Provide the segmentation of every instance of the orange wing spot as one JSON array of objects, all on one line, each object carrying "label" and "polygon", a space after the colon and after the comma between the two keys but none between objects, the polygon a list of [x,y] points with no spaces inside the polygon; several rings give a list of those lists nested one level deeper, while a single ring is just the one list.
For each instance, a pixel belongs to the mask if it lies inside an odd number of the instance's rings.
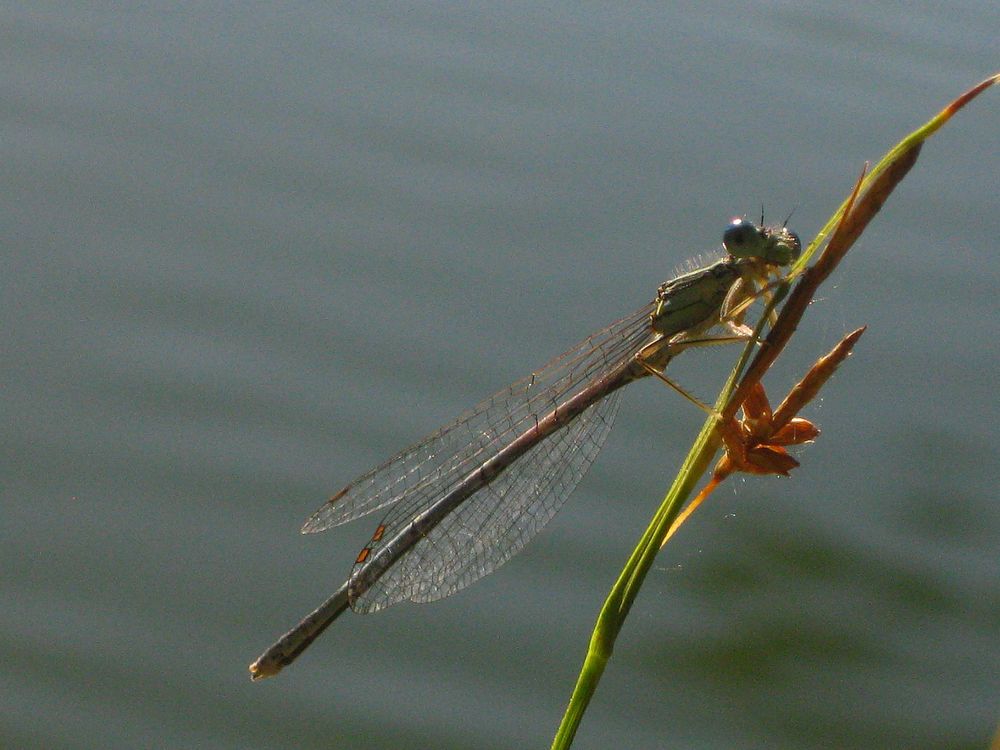
[{"label": "orange wing spot", "polygon": [[386,529],[385,525],[380,524],[375,531],[372,537],[371,541],[377,542],[380,541]]},{"label": "orange wing spot", "polygon": [[363,563],[367,559],[371,552],[371,547],[366,547],[360,551],[356,559],[355,564],[359,564]]},{"label": "orange wing spot", "polygon": [[348,485],[341,490],[330,498],[327,502],[330,504],[336,503],[341,498],[348,493],[349,490],[352,489],[353,485]]}]

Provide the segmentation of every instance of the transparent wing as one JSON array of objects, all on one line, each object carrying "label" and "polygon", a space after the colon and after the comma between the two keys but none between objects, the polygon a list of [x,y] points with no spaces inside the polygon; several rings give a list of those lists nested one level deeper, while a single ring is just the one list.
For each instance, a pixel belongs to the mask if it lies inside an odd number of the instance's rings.
[{"label": "transparent wing", "polygon": [[[502,390],[460,417],[453,423],[430,435],[349,484],[318,509],[304,524],[303,533],[319,532],[403,501],[408,513],[415,514],[463,480],[471,470],[492,456],[567,397],[632,355],[651,338],[649,318],[655,303],[650,304],[589,337],[552,361],[540,370]],[[545,443],[558,439],[556,434]]]},{"label": "transparent wing", "polygon": [[[623,391],[618,390],[585,410],[566,427],[535,446],[490,484],[479,490],[418,542],[361,597],[351,605],[356,612],[372,612],[403,600],[423,602],[444,598],[492,572],[522,549],[559,510],[597,456],[612,426]],[[386,538],[408,523],[421,504],[416,499],[401,502],[394,507],[383,522]]]}]

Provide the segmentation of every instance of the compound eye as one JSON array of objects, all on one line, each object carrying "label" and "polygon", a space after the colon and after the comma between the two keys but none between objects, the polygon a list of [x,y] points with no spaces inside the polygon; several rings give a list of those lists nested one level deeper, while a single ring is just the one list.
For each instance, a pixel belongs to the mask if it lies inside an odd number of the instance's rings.
[{"label": "compound eye", "polygon": [[802,247],[801,245],[801,241],[797,233],[789,231],[788,233],[790,237],[793,246],[793,250],[794,258],[797,259],[801,252]]},{"label": "compound eye", "polygon": [[743,254],[740,250],[756,242],[759,238],[759,229],[751,222],[744,219],[734,219],[725,231],[723,237],[723,245],[730,254],[738,256]]}]

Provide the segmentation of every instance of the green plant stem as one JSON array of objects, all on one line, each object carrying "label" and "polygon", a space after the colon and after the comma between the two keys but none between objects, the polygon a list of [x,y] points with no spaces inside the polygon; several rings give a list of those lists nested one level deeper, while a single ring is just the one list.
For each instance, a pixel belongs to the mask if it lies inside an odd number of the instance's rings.
[{"label": "green plant stem", "polygon": [[726,405],[765,325],[770,313],[787,292],[787,284],[781,284],[776,290],[758,324],[753,336],[745,347],[718,399],[712,414],[708,417],[667,494],[630,556],[599,613],[582,668],[562,721],[551,746],[553,750],[561,750],[569,747],[612,653],[616,639],[646,576],[654,561],[664,538],[720,446],[721,438],[717,428],[718,416]]},{"label": "green plant stem", "polygon": [[771,312],[788,291],[790,281],[804,273],[810,259],[834,230],[834,236],[817,263],[797,285],[789,304],[783,311],[767,342],[740,386],[740,391],[763,375],[794,331],[816,288],[831,272],[915,161],[923,142],[940,128],[960,109],[990,86],[1000,84],[1000,73],[985,80],[960,96],[929,121],[896,144],[862,180],[811,242],[769,304],[719,396],[714,410],[697,437],[671,487],[636,546],[608,596],[597,619],[585,659],[564,716],[551,746],[553,750],[569,748],[612,653],[617,636],[668,531],[720,446],[718,415],[732,415],[740,404],[733,397],[737,382],[749,359]]}]

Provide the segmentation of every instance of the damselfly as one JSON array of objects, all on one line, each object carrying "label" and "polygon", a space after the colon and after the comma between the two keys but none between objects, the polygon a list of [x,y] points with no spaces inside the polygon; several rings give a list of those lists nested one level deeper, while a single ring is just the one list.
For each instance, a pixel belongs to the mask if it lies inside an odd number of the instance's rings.
[{"label": "damselfly", "polygon": [[366,614],[403,600],[424,602],[446,597],[496,569],[515,554],[554,516],[596,457],[613,423],[623,386],[649,374],[660,376],[671,359],[682,350],[705,342],[702,334],[717,324],[727,324],[744,337],[746,329],[738,324],[743,308],[781,267],[793,261],[801,250],[798,237],[784,227],[764,227],[736,218],[724,233],[725,258],[660,285],[654,301],[581,342],[538,371],[504,389],[448,425],[347,485],[316,511],[303,526],[303,533],[320,532],[385,508],[388,512],[358,556],[348,580],[325,602],[262,654],[249,668],[254,680],[274,675],[291,662],[347,607]]}]

